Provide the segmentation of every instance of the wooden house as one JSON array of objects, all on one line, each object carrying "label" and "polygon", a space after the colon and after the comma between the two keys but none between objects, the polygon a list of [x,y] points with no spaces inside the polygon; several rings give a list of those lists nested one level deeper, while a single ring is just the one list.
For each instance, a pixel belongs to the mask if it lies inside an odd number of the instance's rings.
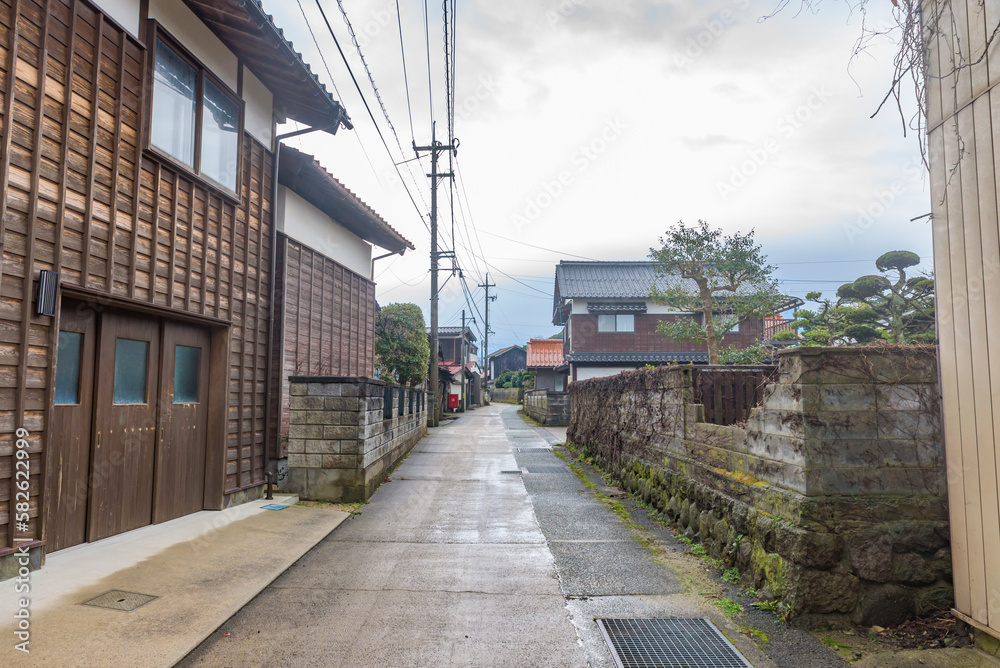
[{"label": "wooden house", "polygon": [[[351,122],[255,0],[0,0],[0,192],[5,193],[0,208],[0,350],[0,555],[9,555],[16,546],[30,551],[35,564],[47,553],[205,509],[218,509],[260,496],[268,465],[268,337],[273,291],[276,123],[289,119],[333,133]],[[26,460],[28,486],[13,470]]]},{"label": "wooden house", "polygon": [[567,367],[564,360],[563,341],[556,339],[532,339],[527,343],[526,360],[526,369],[535,371],[534,390],[549,390],[555,392],[561,392],[566,391],[568,383]]},{"label": "wooden house", "polygon": [[527,353],[525,348],[520,346],[508,346],[497,351],[489,356],[489,369],[488,378],[491,383],[506,371],[516,372],[526,368]]},{"label": "wooden house", "polygon": [[289,426],[289,376],[336,376],[373,377],[376,305],[373,275],[373,246],[379,246],[396,255],[415,248],[377,213],[335,178],[312,156],[287,146],[281,146],[276,206],[277,256],[275,280],[276,306],[272,353],[273,388],[281,395],[275,405],[280,408],[280,419],[273,422],[280,448],[278,457],[286,457]]},{"label": "wooden house", "polygon": [[470,327],[438,327],[440,366],[448,371],[453,378],[452,382],[443,394],[443,408],[450,410],[463,410],[467,407],[482,404],[482,372],[478,364],[476,338]]},{"label": "wooden house", "polygon": [[[612,375],[627,370],[668,363],[708,363],[708,353],[704,344],[675,341],[657,332],[658,322],[682,318],[702,319],[701,314],[681,311],[671,307],[655,304],[649,295],[654,284],[665,289],[667,279],[657,275],[654,262],[630,262],[560,261],[555,273],[553,325],[564,326],[563,351],[569,381]],[[744,320],[721,340],[722,346],[749,347],[765,337],[763,318]],[[802,303],[799,299],[790,298],[788,308]]]}]

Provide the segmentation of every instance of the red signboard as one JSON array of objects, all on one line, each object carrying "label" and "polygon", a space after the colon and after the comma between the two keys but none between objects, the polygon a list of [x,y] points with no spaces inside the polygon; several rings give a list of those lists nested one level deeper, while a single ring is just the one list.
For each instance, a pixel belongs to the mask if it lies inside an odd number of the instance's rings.
[{"label": "red signboard", "polygon": [[448,394],[448,409],[458,409],[460,406],[460,395],[456,394]]}]

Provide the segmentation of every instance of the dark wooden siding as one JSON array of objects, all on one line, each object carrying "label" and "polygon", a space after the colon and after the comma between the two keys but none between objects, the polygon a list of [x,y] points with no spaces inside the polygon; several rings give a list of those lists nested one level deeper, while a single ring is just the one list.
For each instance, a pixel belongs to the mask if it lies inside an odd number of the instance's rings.
[{"label": "dark wooden siding", "polygon": [[[568,344],[564,342],[564,352],[583,352],[706,352],[706,345],[690,342],[678,342],[657,333],[656,328],[660,321],[689,316],[682,316],[639,314],[635,315],[635,331],[631,333],[598,332],[598,320],[596,315],[584,314],[573,314],[571,318],[570,332],[572,337]],[[722,346],[734,345],[741,348],[757,343],[763,337],[763,328],[762,319],[743,321],[738,330],[728,334],[723,338]]]},{"label": "dark wooden siding", "polygon": [[494,368],[489,379],[495,380],[505,371],[509,370],[513,372],[526,369],[526,351],[519,348],[514,348],[499,355],[491,357]]},{"label": "dark wooden siding", "polygon": [[9,530],[13,431],[22,426],[30,432],[32,459],[32,524],[27,536],[41,537],[38,525],[43,451],[52,396],[54,350],[59,328],[53,318],[32,316],[32,287],[40,269],[59,270],[62,290],[85,298],[96,312],[110,304],[204,319],[222,327],[230,325],[230,392],[225,480],[226,492],[262,484],[265,464],[264,434],[265,366],[270,253],[271,153],[248,135],[244,135],[240,203],[144,154],[142,127],[145,49],[84,0],[0,0],[0,111],[2,115],[0,186],[3,190],[0,279],[0,548],[14,544]]},{"label": "dark wooden siding", "polygon": [[373,377],[374,368],[375,284],[313,249],[283,235],[279,235],[279,265],[283,267],[280,298],[284,314],[281,330],[283,356],[282,367],[282,436],[288,433],[288,377],[293,376],[354,376]]}]

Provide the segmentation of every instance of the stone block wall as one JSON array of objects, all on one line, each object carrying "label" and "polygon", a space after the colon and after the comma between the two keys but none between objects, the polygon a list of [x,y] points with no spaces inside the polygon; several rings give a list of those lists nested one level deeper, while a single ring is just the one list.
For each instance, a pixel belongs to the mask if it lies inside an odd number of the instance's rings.
[{"label": "stone block wall", "polygon": [[525,412],[535,421],[545,425],[556,426],[568,426],[570,419],[570,396],[568,392],[558,392],[542,389],[525,391],[523,400]]},{"label": "stone block wall", "polygon": [[286,489],[304,499],[335,501],[366,501],[396,465],[426,433],[430,399],[426,392],[401,387],[373,379],[350,377],[300,377],[290,377],[290,420],[288,450],[288,483]]},{"label": "stone block wall", "polygon": [[940,430],[935,349],[912,346],[901,348],[797,348],[779,353],[779,379],[765,388],[763,405],[753,410],[745,429],[703,423],[701,406],[693,403],[689,367],[663,367],[574,383],[569,439],[596,456],[629,489],[726,565],[738,567],[744,580],[780,603],[785,611],[805,625],[844,626],[859,623],[888,625],[912,615],[950,608],[952,595],[944,452]]},{"label": "stone block wall", "polygon": [[494,402],[513,404],[521,404],[524,391],[523,388],[492,388],[490,391],[490,400]]}]

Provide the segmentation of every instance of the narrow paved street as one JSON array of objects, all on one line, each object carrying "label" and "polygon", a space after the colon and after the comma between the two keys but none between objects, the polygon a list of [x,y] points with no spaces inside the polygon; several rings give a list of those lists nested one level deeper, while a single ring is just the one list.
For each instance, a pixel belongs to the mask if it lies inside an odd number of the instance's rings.
[{"label": "narrow paved street", "polygon": [[[193,666],[279,665],[284,666],[610,666],[614,665],[594,621],[594,616],[709,616],[701,597],[685,595],[677,576],[656,562],[625,525],[553,454],[548,433],[525,424],[513,406],[495,405],[475,410],[429,433],[357,516],[346,522],[259,595],[181,664]],[[756,666],[773,665],[750,644],[748,651]]]}]

